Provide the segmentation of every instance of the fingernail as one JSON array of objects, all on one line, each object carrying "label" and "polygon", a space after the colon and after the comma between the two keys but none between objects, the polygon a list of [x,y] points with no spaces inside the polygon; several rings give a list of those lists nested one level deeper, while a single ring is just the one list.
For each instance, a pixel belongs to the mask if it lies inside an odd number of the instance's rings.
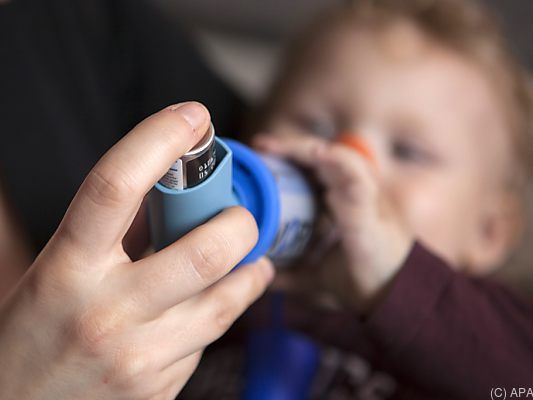
[{"label": "fingernail", "polygon": [[200,128],[204,123],[207,117],[207,114],[204,107],[200,104],[196,102],[187,102],[176,105],[169,108],[173,111],[178,111],[194,130]]},{"label": "fingernail", "polygon": [[269,284],[273,281],[275,275],[275,271],[271,261],[265,258],[263,258],[259,261],[260,263],[260,267],[266,279]]}]

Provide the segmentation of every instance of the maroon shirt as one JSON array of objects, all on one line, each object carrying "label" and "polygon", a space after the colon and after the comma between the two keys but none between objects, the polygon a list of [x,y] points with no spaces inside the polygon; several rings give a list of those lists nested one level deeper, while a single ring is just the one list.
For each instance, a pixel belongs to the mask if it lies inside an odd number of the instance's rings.
[{"label": "maroon shirt", "polygon": [[384,302],[379,306],[366,322],[360,325],[379,353],[382,363],[411,394],[408,398],[489,399],[492,388],[505,387],[509,394],[512,389],[533,387],[533,308],[520,300],[503,287],[487,279],[476,279],[453,271],[443,262],[420,246],[416,245],[394,283]]},{"label": "maroon shirt", "polygon": [[[441,260],[416,243],[384,299],[364,321],[351,312],[334,312],[315,309],[293,298],[287,302],[287,322],[290,328],[305,333],[321,345],[323,355],[317,379],[311,399],[490,399],[492,388],[506,388],[509,399],[512,390],[533,388],[533,309],[501,286],[487,279],[476,279],[454,271]],[[235,331],[210,351],[183,394],[185,399],[216,398],[219,392],[206,390],[209,385],[209,376],[218,376],[218,380],[224,381],[224,390],[229,391],[228,381],[233,380],[232,394],[238,393],[244,382],[236,378],[242,371],[242,350],[238,344],[242,338],[238,325]],[[220,373],[229,373],[228,362],[220,369],[221,359],[233,358],[231,378],[221,379]],[[251,314],[264,313],[264,306],[269,300],[265,299],[251,309]],[[200,385],[205,394],[194,397],[195,385]]]}]

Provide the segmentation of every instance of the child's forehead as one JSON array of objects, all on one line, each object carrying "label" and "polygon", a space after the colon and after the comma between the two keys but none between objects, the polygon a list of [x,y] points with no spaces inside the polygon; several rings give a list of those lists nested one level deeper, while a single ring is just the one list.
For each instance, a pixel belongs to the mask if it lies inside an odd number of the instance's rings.
[{"label": "child's forehead", "polygon": [[402,37],[389,39],[389,35],[404,29],[398,28],[400,30],[388,32],[386,36],[378,37],[373,32],[356,30],[339,30],[319,44],[313,61],[301,63],[299,71],[291,77],[293,81],[300,82],[296,86],[303,87],[310,86],[315,88],[317,93],[328,93],[333,88],[346,94],[348,98],[361,91],[358,102],[371,100],[381,94],[386,94],[389,100],[396,97],[401,104],[407,101],[415,101],[431,103],[445,107],[448,102],[450,107],[465,106],[464,113],[470,113],[475,109],[493,108],[494,113],[498,113],[499,100],[491,83],[489,74],[465,56],[430,41],[425,41],[418,38],[406,48],[400,45],[419,33],[403,30]]},{"label": "child's forehead", "polygon": [[355,24],[340,23],[331,25],[317,34],[311,34],[304,43],[303,50],[298,55],[298,64],[302,67],[320,65],[332,59],[338,58],[341,53],[353,54],[358,53],[379,53],[393,59],[404,59],[418,56],[432,44],[430,37],[408,21],[399,20],[386,25],[377,27]]}]

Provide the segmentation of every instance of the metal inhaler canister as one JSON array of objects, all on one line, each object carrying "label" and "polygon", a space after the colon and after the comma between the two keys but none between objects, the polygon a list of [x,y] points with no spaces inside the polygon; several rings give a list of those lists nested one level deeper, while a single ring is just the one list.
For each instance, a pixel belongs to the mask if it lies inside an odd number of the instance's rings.
[{"label": "metal inhaler canister", "polygon": [[159,183],[170,189],[182,190],[196,186],[205,180],[215,168],[216,160],[215,134],[212,123],[208,130],[197,144],[188,152],[175,162],[166,174],[160,179]]}]

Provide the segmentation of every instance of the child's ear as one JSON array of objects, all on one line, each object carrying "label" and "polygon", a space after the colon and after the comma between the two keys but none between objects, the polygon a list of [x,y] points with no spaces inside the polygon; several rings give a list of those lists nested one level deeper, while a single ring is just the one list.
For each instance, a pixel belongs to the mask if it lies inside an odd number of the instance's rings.
[{"label": "child's ear", "polygon": [[479,211],[478,220],[474,230],[474,237],[468,250],[466,263],[470,272],[477,275],[486,275],[501,267],[512,250],[517,244],[525,229],[524,207],[517,194],[513,193],[504,193],[499,195],[495,195],[491,201],[487,201],[484,208]]}]

